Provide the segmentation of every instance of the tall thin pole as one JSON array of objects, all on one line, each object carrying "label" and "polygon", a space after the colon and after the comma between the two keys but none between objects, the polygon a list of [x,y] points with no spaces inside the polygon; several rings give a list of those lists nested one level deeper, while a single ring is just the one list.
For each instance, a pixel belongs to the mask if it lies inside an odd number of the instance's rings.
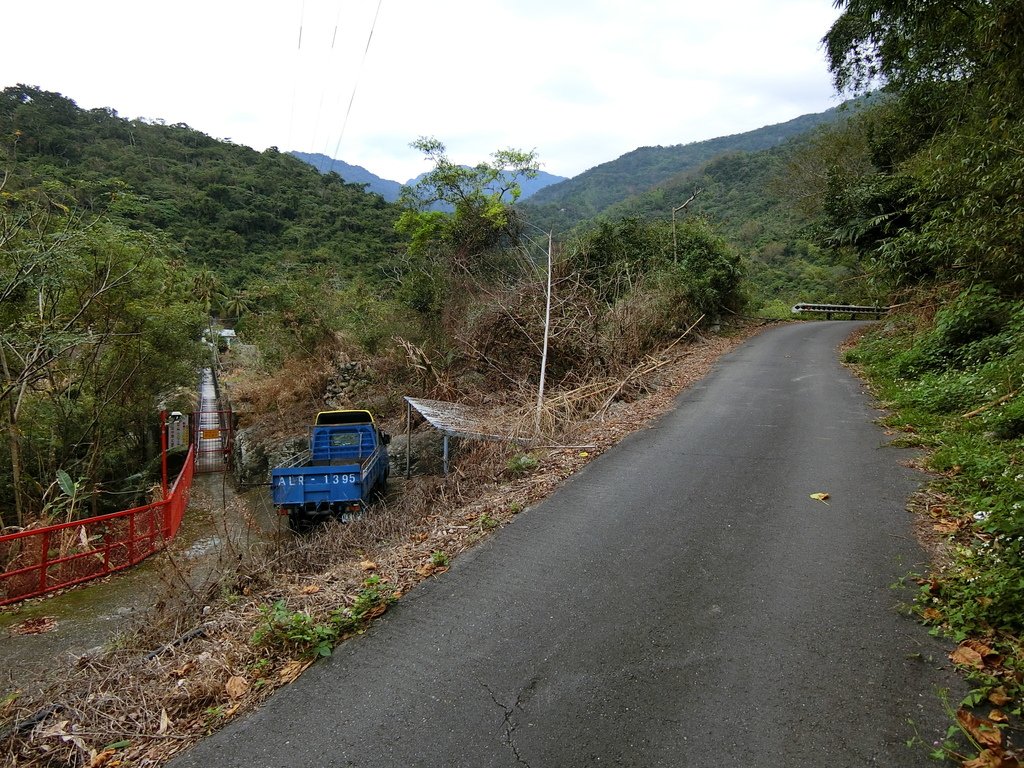
[{"label": "tall thin pole", "polygon": [[161,451],[162,486],[162,497],[165,501],[169,495],[167,453],[168,449],[167,428],[167,410],[161,410],[160,415]]},{"label": "tall thin pole", "polygon": [[411,402],[406,398],[407,405],[406,424],[406,458],[405,476],[408,480],[411,475],[411,429],[412,409]]},{"label": "tall thin pole", "polygon": [[676,224],[676,216],[677,208],[672,208],[672,224],[673,246],[673,261],[676,262],[678,261],[677,247]]},{"label": "tall thin pole", "polygon": [[682,204],[671,209],[672,217],[673,252],[673,261],[678,262],[676,227],[676,213],[684,209],[698,197],[703,192],[703,188],[696,188],[693,194]]},{"label": "tall thin pole", "polygon": [[541,366],[535,420],[535,426],[539,433],[540,429],[544,394],[550,325],[550,321],[552,290],[552,243],[553,237],[551,232],[548,232],[546,304]]}]

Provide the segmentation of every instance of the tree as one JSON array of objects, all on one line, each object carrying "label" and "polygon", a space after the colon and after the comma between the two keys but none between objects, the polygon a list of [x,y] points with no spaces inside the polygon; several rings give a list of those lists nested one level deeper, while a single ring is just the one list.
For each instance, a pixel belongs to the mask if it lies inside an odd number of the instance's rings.
[{"label": "tree", "polygon": [[222,296],[221,307],[227,317],[236,320],[251,310],[249,295],[243,290],[238,290]]},{"label": "tree", "polygon": [[861,92],[880,85],[888,85],[900,89],[921,81],[960,80],[972,76],[978,64],[977,42],[972,34],[979,12],[992,3],[983,0],[949,3],[919,0],[837,0],[835,6],[844,10],[823,40],[826,46],[830,67],[839,90]]},{"label": "tree", "polygon": [[471,272],[478,264],[480,255],[504,242],[516,242],[520,229],[512,206],[522,194],[518,179],[535,177],[539,170],[535,152],[507,149],[494,152],[489,162],[482,162],[471,168],[453,163],[447,156],[444,144],[433,138],[421,138],[411,145],[422,151],[434,166],[416,185],[403,187],[398,204],[405,209],[397,225],[399,230],[411,236],[413,250],[421,253],[433,248],[444,254],[454,264]]},{"label": "tree", "polygon": [[738,291],[741,274],[738,256],[704,218],[688,217],[673,227],[663,220],[647,221],[632,216],[615,221],[603,219],[590,231],[583,234],[574,244],[575,259],[583,279],[591,286],[599,300],[608,305],[612,305],[633,293],[646,281],[657,283],[686,304],[678,309],[715,317],[723,307],[737,308],[741,301]]},{"label": "tree", "polygon": [[860,93],[879,84],[899,93],[920,84],[949,83],[969,84],[977,96],[979,89],[985,99],[994,100],[993,110],[1016,109],[1024,92],[1021,74],[1024,63],[1024,7],[1015,0],[960,0],[956,2],[936,2],[932,0],[836,0],[835,6],[844,9],[823,40],[837,88]]},{"label": "tree", "polygon": [[1019,183],[1024,166],[1020,148],[1024,135],[1024,5],[1010,0],[966,0],[952,4],[924,0],[840,0],[843,11],[824,39],[837,87],[860,92],[879,84],[898,98],[884,107],[888,125],[876,120],[881,129],[869,138],[876,172],[832,189],[835,233],[860,248],[898,281],[929,279],[989,280],[1011,294],[1024,291],[1024,196]]},{"label": "tree", "polygon": [[0,414],[7,439],[0,452],[8,454],[10,472],[0,472],[0,505],[11,504],[16,525],[42,511],[48,489],[60,470],[78,481],[98,505],[98,486],[138,471],[143,465],[145,436],[162,394],[194,377],[202,317],[157,238],[128,230],[105,219],[88,219],[63,203],[57,191],[48,196],[25,191],[4,193],[0,207],[0,377]]},{"label": "tree", "polygon": [[193,274],[192,281],[192,286],[195,296],[204,308],[207,314],[211,314],[216,307],[221,303],[224,297],[224,287],[222,282],[212,270],[205,266]]}]

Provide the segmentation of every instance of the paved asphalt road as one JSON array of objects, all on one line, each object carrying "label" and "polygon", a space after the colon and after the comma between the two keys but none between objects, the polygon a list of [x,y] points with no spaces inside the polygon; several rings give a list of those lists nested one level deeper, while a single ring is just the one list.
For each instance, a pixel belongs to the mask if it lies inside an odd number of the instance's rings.
[{"label": "paved asphalt road", "polygon": [[[597,459],[544,502],[456,561],[450,572],[407,595],[367,635],[346,644],[255,713],[197,746],[171,764],[176,768],[355,766],[362,768],[421,766],[569,768],[577,766],[743,766],[790,767],[931,766],[922,748],[908,749],[912,719],[929,742],[946,726],[935,691],[944,685],[961,694],[942,647],[896,608],[900,596],[889,586],[922,561],[903,503],[920,478],[898,464],[907,455],[888,446],[859,383],[837,364],[836,346],[855,327],[849,323],[803,323],[770,329],[721,360],[713,374],[680,397],[674,411]],[[827,505],[808,497],[821,490],[832,495]]]}]

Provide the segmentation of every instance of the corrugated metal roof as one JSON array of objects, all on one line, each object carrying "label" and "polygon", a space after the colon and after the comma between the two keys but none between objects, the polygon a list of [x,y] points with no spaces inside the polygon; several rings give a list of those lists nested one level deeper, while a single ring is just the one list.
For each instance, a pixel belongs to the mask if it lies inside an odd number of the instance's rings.
[{"label": "corrugated metal roof", "polygon": [[457,403],[424,399],[404,397],[408,404],[419,413],[436,429],[451,436],[478,439],[519,442],[529,442],[520,438],[500,434],[501,430],[496,425],[497,417],[484,409]]}]

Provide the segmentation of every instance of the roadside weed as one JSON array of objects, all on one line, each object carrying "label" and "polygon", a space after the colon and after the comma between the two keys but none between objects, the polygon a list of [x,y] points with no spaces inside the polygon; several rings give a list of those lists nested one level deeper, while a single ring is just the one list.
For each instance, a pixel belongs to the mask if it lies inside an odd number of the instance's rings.
[{"label": "roadside weed", "polygon": [[536,457],[529,454],[518,454],[510,458],[506,465],[506,469],[510,475],[517,476],[527,474],[538,467],[539,463]]},{"label": "roadside weed", "polygon": [[365,580],[362,587],[349,606],[333,610],[327,618],[319,620],[302,610],[290,610],[284,599],[260,608],[261,620],[251,639],[252,645],[273,647],[303,656],[330,656],[334,646],[347,635],[360,631],[368,621],[382,613],[395,599],[393,589],[376,574]]},{"label": "roadside weed", "polygon": [[445,552],[440,550],[436,550],[432,552],[430,560],[431,565],[438,567],[447,567],[450,563],[450,556]]},{"label": "roadside weed", "polygon": [[932,758],[964,762],[955,741],[965,737],[975,749],[1001,756],[1001,717],[1020,717],[1024,666],[1021,638],[1024,633],[1024,355],[1024,303],[1001,299],[994,291],[977,286],[964,292],[927,322],[921,318],[893,317],[864,337],[845,359],[859,365],[887,410],[883,423],[893,436],[893,444],[924,448],[923,467],[935,474],[927,492],[934,500],[920,524],[941,546],[942,556],[927,574],[916,576],[915,613],[934,632],[959,644],[950,657],[974,687],[956,710],[942,699],[952,723],[943,742],[930,745]]}]

